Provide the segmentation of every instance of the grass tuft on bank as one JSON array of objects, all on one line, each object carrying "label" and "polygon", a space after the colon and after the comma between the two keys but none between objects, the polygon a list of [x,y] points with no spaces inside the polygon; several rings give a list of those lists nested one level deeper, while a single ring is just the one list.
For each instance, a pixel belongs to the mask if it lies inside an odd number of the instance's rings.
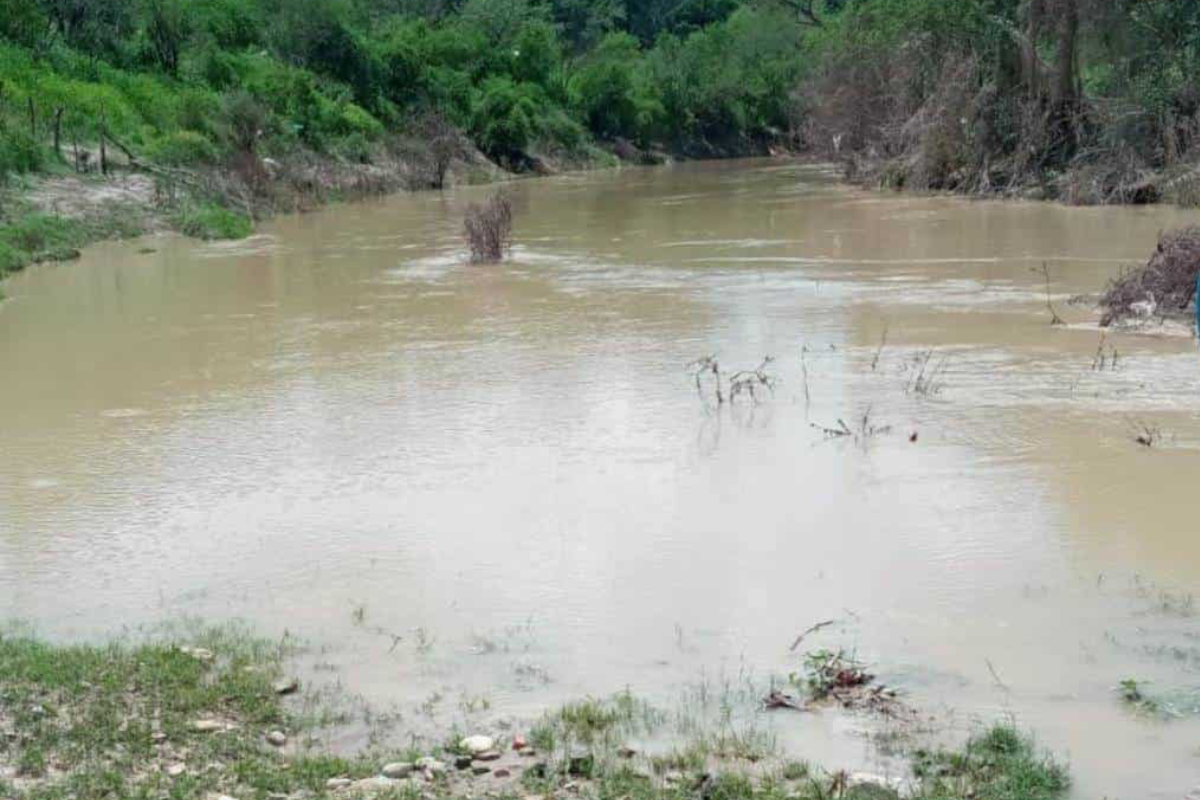
[{"label": "grass tuft on bank", "polygon": [[247,238],[253,231],[253,222],[248,216],[213,204],[199,204],[184,209],[178,214],[177,223],[180,231],[189,236],[204,240],[233,240]]}]

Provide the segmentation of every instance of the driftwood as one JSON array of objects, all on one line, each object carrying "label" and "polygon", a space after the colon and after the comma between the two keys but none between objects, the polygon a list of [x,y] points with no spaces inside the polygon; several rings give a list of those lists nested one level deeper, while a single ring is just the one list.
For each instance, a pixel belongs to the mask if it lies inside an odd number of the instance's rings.
[{"label": "driftwood", "polygon": [[793,642],[790,649],[793,653],[807,636],[833,624],[837,621],[835,620],[827,620],[814,624],[799,634]]},{"label": "driftwood", "polygon": [[1195,295],[1197,277],[1200,273],[1200,226],[1190,226],[1161,234],[1156,248],[1146,265],[1126,272],[1111,281],[1101,300],[1101,306],[1105,310],[1099,325],[1105,327],[1130,318],[1147,317],[1186,312]]}]

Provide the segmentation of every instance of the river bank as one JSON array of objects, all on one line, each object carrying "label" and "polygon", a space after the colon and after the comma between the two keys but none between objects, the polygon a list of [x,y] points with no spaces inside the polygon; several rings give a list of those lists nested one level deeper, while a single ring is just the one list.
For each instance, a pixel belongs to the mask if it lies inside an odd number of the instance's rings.
[{"label": "river bank", "polygon": [[[976,725],[1011,714],[1048,749],[1070,759],[1075,796],[1149,800],[1184,796],[1195,787],[1195,704],[1197,544],[1186,504],[1200,436],[1195,346],[1187,336],[1099,329],[1097,312],[1067,300],[1099,289],[1188,216],[1172,207],[1088,208],[857,191],[831,170],[780,159],[574,173],[507,184],[518,219],[510,259],[491,269],[464,262],[463,209],[496,191],[487,185],[396,195],[270,219],[247,241],[206,242],[173,236],[87,247],[79,262],[14,275],[0,319],[0,418],[0,606],[56,641],[100,641],[114,628],[185,616],[250,619],[269,638],[292,631],[328,646],[298,678],[315,687],[327,674],[428,737],[503,733],[490,717],[518,720],[625,688],[669,711],[705,692],[716,715],[727,681],[737,690],[738,712],[770,729],[784,750],[833,769],[906,776],[910,765],[878,762],[866,718],[838,713],[751,714],[772,687],[784,688],[808,647],[853,651],[916,709],[959,709],[943,745],[959,747]],[[764,364],[775,389],[716,408],[683,365],[714,354],[726,379]],[[1125,681],[1177,719],[1142,716],[1113,691]],[[836,619],[792,653],[797,631]],[[356,753],[370,739],[333,742]]]},{"label": "river bank", "polygon": [[58,646],[12,629],[0,635],[0,794],[14,800],[121,798],[419,798],[507,797],[538,798],[637,798],[641,800],[824,800],[829,797],[874,800],[952,798],[1047,800],[1062,796],[1070,783],[1066,768],[1041,750],[1030,736],[1005,722],[982,728],[957,750],[909,749],[909,774],[889,778],[849,773],[783,753],[766,740],[743,736],[727,721],[696,729],[652,750],[641,748],[646,735],[668,726],[668,715],[627,692],[606,700],[582,699],[500,731],[446,731],[438,740],[416,737],[402,750],[371,746],[352,752],[335,752],[322,744],[322,730],[347,722],[331,709],[329,696],[289,675],[295,642],[261,640],[241,627],[193,628],[151,640]]}]

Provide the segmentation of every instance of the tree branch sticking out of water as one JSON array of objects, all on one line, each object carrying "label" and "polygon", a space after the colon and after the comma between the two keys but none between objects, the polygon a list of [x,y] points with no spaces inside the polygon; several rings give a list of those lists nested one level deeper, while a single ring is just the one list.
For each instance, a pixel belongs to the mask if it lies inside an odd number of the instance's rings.
[{"label": "tree branch sticking out of water", "polygon": [[513,218],[512,202],[505,192],[501,191],[494,194],[485,204],[473,203],[468,206],[464,220],[464,230],[471,255],[471,261],[478,263],[493,263],[501,261],[510,248]]},{"label": "tree branch sticking out of water", "polygon": [[886,345],[889,331],[889,326],[885,323],[881,336],[879,344],[871,363],[871,371],[874,372],[877,368],[883,351]]},{"label": "tree branch sticking out of water", "polygon": [[822,432],[826,438],[850,438],[857,442],[863,443],[876,436],[888,434],[893,430],[891,425],[874,425],[871,416],[873,407],[869,405],[859,420],[857,428],[852,429],[841,417],[837,421],[837,427],[829,427],[810,422],[811,427]]},{"label": "tree branch sticking out of water", "polygon": [[917,353],[911,365],[913,373],[906,388],[906,394],[915,394],[919,396],[935,396],[941,393],[943,386],[941,377],[944,372],[947,358],[943,357],[931,365],[934,355],[934,350],[925,350]]},{"label": "tree branch sticking out of water", "polygon": [[724,405],[725,400],[722,389],[720,366],[715,356],[705,356],[687,365],[688,369],[692,371],[697,391],[699,397],[704,400],[704,378],[707,374],[712,376],[713,392],[718,406]]},{"label": "tree branch sticking out of water", "polygon": [[1045,282],[1046,300],[1046,304],[1051,316],[1051,326],[1065,325],[1065,323],[1057,313],[1051,301],[1050,280],[1050,273],[1047,263],[1043,262],[1040,268],[1031,268],[1032,272],[1042,275]]},{"label": "tree branch sticking out of water", "polygon": [[1106,349],[1106,334],[1102,332],[1096,353],[1093,360],[1092,367],[1093,371],[1101,372],[1107,369],[1115,371],[1118,367],[1119,354],[1114,345]]},{"label": "tree branch sticking out of water", "polygon": [[774,361],[774,357],[767,355],[755,369],[735,372],[726,380],[722,374],[719,363],[715,356],[705,356],[688,364],[686,368],[692,373],[698,395],[702,400],[706,400],[705,383],[711,384],[713,397],[718,408],[728,402],[732,403],[742,396],[748,396],[751,402],[756,405],[760,402],[759,393],[763,389],[772,394],[778,379],[767,370]]},{"label": "tree branch sticking out of water", "polygon": [[743,394],[748,394],[753,402],[758,403],[757,390],[762,388],[773,394],[776,378],[765,371],[774,360],[773,356],[766,356],[759,366],[753,370],[736,372],[730,379],[730,402],[734,401],[737,397]]},{"label": "tree branch sticking out of water", "polygon": [[1163,435],[1161,429],[1152,426],[1143,420],[1129,419],[1128,422],[1132,430],[1134,441],[1138,444],[1148,448],[1153,448],[1161,442]]}]

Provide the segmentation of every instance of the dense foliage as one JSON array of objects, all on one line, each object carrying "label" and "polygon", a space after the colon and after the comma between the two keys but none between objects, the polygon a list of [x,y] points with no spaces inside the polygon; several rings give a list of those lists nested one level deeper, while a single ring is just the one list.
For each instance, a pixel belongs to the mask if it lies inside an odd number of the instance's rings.
[{"label": "dense foliage", "polygon": [[786,8],[744,5],[733,0],[470,0],[107,0],[5,0],[0,33],[0,173],[33,171],[47,164],[57,131],[60,153],[96,143],[102,131],[143,158],[170,165],[210,163],[245,152],[267,155],[303,149],[324,154],[361,156],[434,110],[495,159],[520,167],[532,152],[576,152],[594,140],[626,139],[642,145],[741,152],[774,136],[791,124],[788,94],[800,78],[803,27]]},{"label": "dense foliage", "polygon": [[1188,177],[1200,140],[1200,4],[1190,0],[103,0],[4,0],[0,22],[0,175],[33,171],[67,160],[78,143],[93,150],[101,131],[142,158],[165,165],[249,163],[298,151],[364,163],[433,116],[509,167],[525,168],[544,156],[586,154],[595,143],[703,155],[749,154],[781,140],[837,155],[861,173],[894,185],[986,191],[1040,182],[1077,201],[1200,199],[1200,182]]}]

